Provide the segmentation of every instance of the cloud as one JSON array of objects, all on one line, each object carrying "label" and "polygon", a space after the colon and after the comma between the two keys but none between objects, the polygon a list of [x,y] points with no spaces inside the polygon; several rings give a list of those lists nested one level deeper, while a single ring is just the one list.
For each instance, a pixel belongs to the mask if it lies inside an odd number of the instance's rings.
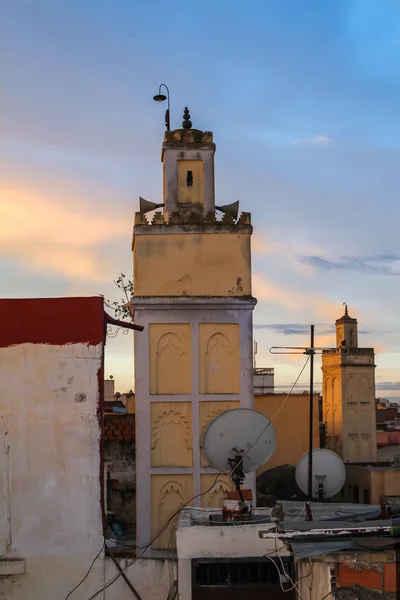
[{"label": "cloud", "polygon": [[324,135],[318,135],[308,138],[302,138],[294,140],[291,142],[291,145],[326,145],[331,143],[332,142],[331,138],[328,137]]},{"label": "cloud", "polygon": [[379,390],[391,390],[400,391],[400,381],[390,382],[391,381],[387,381],[383,382],[380,382],[376,384],[376,389]]},{"label": "cloud", "polygon": [[313,267],[319,270],[331,271],[332,270],[352,270],[367,274],[372,274],[396,276],[400,276],[400,256],[393,254],[379,254],[381,255],[362,257],[343,257],[337,260],[328,259],[321,256],[314,255],[308,256],[303,255],[298,257],[300,261]]},{"label": "cloud", "polygon": [[294,311],[306,313],[314,319],[329,320],[335,320],[338,316],[338,312],[342,307],[326,298],[310,293],[303,292],[299,290],[276,285],[259,274],[255,273],[253,276],[253,289],[255,297],[260,301],[276,304],[281,307]]},{"label": "cloud", "polygon": [[[258,324],[254,325],[254,329],[269,329],[283,334],[284,335],[308,335],[310,332],[310,325],[306,324],[301,324],[297,323],[291,324],[281,324],[277,323],[275,324]],[[327,335],[335,333],[335,327],[324,324],[325,325],[317,325],[318,331],[318,335]]]},{"label": "cloud", "polygon": [[128,236],[132,224],[110,213],[96,211],[93,206],[82,201],[58,198],[50,199],[21,190],[0,187],[0,251],[2,256],[15,261],[31,270],[55,273],[70,278],[102,281],[109,277],[109,262],[101,256],[100,250],[103,245],[122,236]]}]

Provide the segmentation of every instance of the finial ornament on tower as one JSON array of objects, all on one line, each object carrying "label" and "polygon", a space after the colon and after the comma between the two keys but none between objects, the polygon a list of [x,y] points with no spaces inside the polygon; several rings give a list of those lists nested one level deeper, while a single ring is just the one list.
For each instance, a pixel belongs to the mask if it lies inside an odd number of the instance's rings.
[{"label": "finial ornament on tower", "polygon": [[343,304],[345,307],[345,316],[348,316],[348,306],[346,302],[343,302]]},{"label": "finial ornament on tower", "polygon": [[185,107],[183,117],[182,127],[185,129],[191,129],[192,125],[192,123],[190,120],[190,115],[188,107]]}]

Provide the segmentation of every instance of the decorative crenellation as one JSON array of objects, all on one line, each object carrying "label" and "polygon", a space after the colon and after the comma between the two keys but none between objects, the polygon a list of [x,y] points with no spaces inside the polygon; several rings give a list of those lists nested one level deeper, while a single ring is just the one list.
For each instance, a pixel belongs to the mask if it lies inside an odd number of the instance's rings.
[{"label": "decorative crenellation", "polygon": [[197,129],[185,128],[171,131],[166,131],[164,135],[164,147],[170,147],[178,145],[208,145],[213,144],[213,132],[204,132]]},{"label": "decorative crenellation", "polygon": [[154,213],[153,217],[150,222],[145,213],[135,212],[135,227],[140,226],[150,227],[151,226],[159,226],[168,227],[174,225],[191,225],[212,227],[213,225],[216,229],[227,226],[238,227],[251,227],[251,213],[247,212],[242,212],[236,222],[231,214],[225,213],[221,219],[217,220],[215,211],[210,211],[205,215],[201,212],[193,210],[188,212],[173,212],[169,217],[168,222],[164,217],[163,213],[159,212]]}]

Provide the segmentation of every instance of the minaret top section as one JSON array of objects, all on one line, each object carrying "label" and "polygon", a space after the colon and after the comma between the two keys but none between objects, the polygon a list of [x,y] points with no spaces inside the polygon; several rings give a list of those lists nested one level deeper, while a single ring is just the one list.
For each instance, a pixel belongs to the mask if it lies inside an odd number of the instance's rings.
[{"label": "minaret top section", "polygon": [[205,132],[193,128],[189,110],[186,106],[183,115],[182,128],[165,132],[161,158],[163,165],[164,218],[167,220],[172,213],[178,213],[183,218],[194,214],[205,217],[207,213],[215,211],[214,158],[215,148],[212,132]]}]

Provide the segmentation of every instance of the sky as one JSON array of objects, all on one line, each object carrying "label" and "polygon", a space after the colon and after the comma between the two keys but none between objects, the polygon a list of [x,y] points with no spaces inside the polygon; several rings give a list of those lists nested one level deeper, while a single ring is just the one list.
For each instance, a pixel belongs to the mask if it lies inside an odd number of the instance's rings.
[{"label": "sky", "polygon": [[[343,314],[343,302],[348,302],[350,315],[359,319],[360,346],[375,347],[377,396],[400,397],[400,262],[398,193],[400,168],[400,72],[397,64],[400,51],[400,4],[395,0],[302,0],[238,0],[166,1],[158,0],[0,0],[0,54],[3,58],[0,103],[0,297],[25,297],[103,294],[112,300],[120,298],[113,282],[121,272],[132,276],[131,235],[139,195],[156,202],[162,202],[161,153],[164,108],[151,100],[162,82],[170,88],[172,129],[180,127],[184,107],[189,106],[195,128],[214,131],[217,205],[240,200],[241,210],[253,213],[253,293],[259,301],[254,313],[257,367],[274,367],[278,391],[294,383],[305,357],[271,355],[270,346],[307,346],[310,323],[315,323],[317,346],[334,347],[334,320]],[[133,387],[132,333],[107,340],[106,376],[113,375],[121,393]],[[321,381],[318,357],[315,377],[317,388]],[[307,370],[298,384],[307,388]]]}]

